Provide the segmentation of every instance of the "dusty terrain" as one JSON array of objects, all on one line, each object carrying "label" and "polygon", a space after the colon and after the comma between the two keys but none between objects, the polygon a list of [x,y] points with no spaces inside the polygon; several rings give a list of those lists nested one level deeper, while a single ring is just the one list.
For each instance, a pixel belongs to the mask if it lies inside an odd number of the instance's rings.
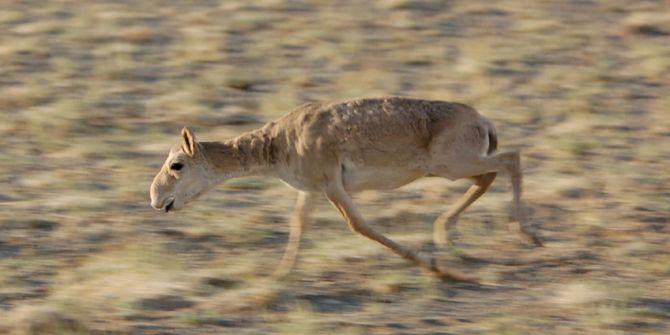
[{"label": "dusty terrain", "polygon": [[[0,333],[37,334],[670,334],[670,25],[670,3],[663,1],[332,1],[116,1],[1,1],[0,6],[0,275]],[[260,125],[309,100],[333,100],[383,94],[394,94],[469,103],[495,122],[500,134],[500,147],[523,149],[527,213],[547,241],[545,249],[526,246],[507,230],[510,194],[507,177],[497,179],[492,190],[461,217],[458,248],[443,255],[444,264],[472,273],[496,285],[482,287],[443,283],[348,229],[336,212],[323,200],[307,232],[300,263],[289,278],[281,283],[267,279],[283,250],[295,192],[274,179],[248,178],[223,185],[183,211],[166,215],[150,209],[147,188],[182,126],[191,125],[201,139],[223,139]],[[355,196],[368,220],[383,232],[430,253],[431,223],[469,184],[426,178],[393,192],[364,192]],[[525,261],[515,266],[460,260],[458,252],[486,259]]]}]

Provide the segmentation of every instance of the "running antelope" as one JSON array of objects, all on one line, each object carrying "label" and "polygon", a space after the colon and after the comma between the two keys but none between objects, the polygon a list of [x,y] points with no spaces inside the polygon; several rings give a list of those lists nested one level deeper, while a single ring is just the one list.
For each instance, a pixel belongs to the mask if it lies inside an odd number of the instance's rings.
[{"label": "running antelope", "polygon": [[428,257],[390,239],[368,225],[354,204],[349,193],[372,189],[394,189],[426,176],[438,176],[451,180],[470,178],[474,183],[458,201],[434,222],[433,243],[443,246],[451,241],[447,232],[455,226],[460,214],[486,191],[500,171],[511,176],[513,194],[512,217],[519,225],[521,234],[540,246],[542,241],[525,226],[521,206],[521,180],[520,155],[518,151],[497,152],[497,136],[493,125],[472,108],[463,104],[396,97],[381,97],[352,100],[329,104],[319,103],[303,104],[290,113],[257,129],[223,142],[199,142],[187,127],[182,130],[180,144],[172,148],[160,172],[156,175],[150,188],[151,204],[155,209],[167,212],[183,208],[187,203],[228,179],[253,175],[277,177],[299,191],[296,206],[290,224],[289,242],[275,274],[280,276],[288,273],[295,263],[304,224],[319,194],[323,194],[342,215],[352,230],[389,248],[399,255],[433,272],[445,280],[476,282],[474,277],[438,266],[434,257]]}]

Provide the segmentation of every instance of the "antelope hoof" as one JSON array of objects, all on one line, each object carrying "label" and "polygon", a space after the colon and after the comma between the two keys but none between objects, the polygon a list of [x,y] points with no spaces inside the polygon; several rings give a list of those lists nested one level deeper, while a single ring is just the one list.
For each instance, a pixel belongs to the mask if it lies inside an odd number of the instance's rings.
[{"label": "antelope hoof", "polygon": [[525,233],[523,234],[527,236],[527,238],[531,239],[533,244],[538,247],[542,247],[544,246],[544,242],[542,238],[537,234],[533,233]]},{"label": "antelope hoof", "polygon": [[446,270],[439,267],[438,268],[436,259],[432,256],[430,264],[430,270],[439,278],[443,281],[448,282],[454,282],[469,283],[474,284],[481,285],[479,278],[457,271],[453,270]]},{"label": "antelope hoof", "polygon": [[518,222],[513,222],[508,225],[509,231],[516,233],[520,236],[523,241],[527,243],[532,244],[538,247],[543,247],[544,245],[543,239],[536,233],[530,232],[522,227]]},{"label": "antelope hoof", "polygon": [[460,237],[460,233],[454,231],[452,232],[445,232],[445,233],[438,236],[434,237],[434,245],[439,249],[448,249],[452,248],[457,245],[456,244]]}]

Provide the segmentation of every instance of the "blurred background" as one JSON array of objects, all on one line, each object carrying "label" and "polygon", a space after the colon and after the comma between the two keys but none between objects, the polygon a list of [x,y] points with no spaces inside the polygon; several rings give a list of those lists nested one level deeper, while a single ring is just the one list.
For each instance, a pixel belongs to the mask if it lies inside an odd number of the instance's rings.
[{"label": "blurred background", "polygon": [[[251,1],[206,0],[200,1],[6,1],[0,4],[0,333],[33,334],[670,334],[670,172],[670,5],[667,1],[581,0],[523,2],[507,0]],[[444,263],[501,285],[483,288],[443,283],[367,239],[351,233],[335,210],[322,200],[306,233],[299,264],[286,282],[267,280],[283,251],[295,192],[278,181],[264,178],[238,179],[220,187],[182,211],[165,215],[149,207],[148,186],[185,124],[191,126],[199,139],[222,140],[259,126],[308,101],[328,101],[387,94],[470,103],[496,124],[502,149],[523,149],[525,200],[530,217],[547,241],[545,249],[527,247],[506,230],[511,192],[505,176],[460,218],[458,250],[480,257],[543,258],[560,256],[560,260],[512,266],[466,262],[446,253]],[[370,223],[402,242],[430,252],[432,223],[470,184],[425,178],[393,192],[364,192],[354,197]]]}]

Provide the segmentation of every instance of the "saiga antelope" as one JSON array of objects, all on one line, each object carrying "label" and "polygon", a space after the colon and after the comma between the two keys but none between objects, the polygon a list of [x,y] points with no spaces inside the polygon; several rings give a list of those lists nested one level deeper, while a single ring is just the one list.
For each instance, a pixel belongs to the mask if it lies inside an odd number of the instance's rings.
[{"label": "saiga antelope", "polygon": [[449,242],[448,232],[456,223],[459,215],[488,189],[499,171],[510,175],[513,193],[512,218],[520,223],[521,233],[536,244],[541,245],[539,238],[528,230],[523,221],[521,206],[521,177],[519,151],[497,152],[497,136],[493,125],[472,108],[463,104],[396,97],[382,97],[353,100],[330,104],[308,103],[258,129],[223,142],[199,142],[187,127],[182,130],[181,144],[172,148],[160,172],[156,175],[150,188],[151,206],[166,212],[180,209],[190,201],[228,179],[253,175],[276,176],[300,192],[291,222],[288,244],[275,275],[285,275],[295,263],[303,226],[319,193],[323,194],[342,215],[352,230],[382,244],[401,256],[447,280],[477,282],[473,277],[437,266],[435,258],[424,256],[388,238],[368,225],[355,206],[349,193],[371,189],[393,189],[425,176],[439,176],[451,180],[470,178],[474,183],[458,201],[434,222],[433,239],[438,246]]}]

